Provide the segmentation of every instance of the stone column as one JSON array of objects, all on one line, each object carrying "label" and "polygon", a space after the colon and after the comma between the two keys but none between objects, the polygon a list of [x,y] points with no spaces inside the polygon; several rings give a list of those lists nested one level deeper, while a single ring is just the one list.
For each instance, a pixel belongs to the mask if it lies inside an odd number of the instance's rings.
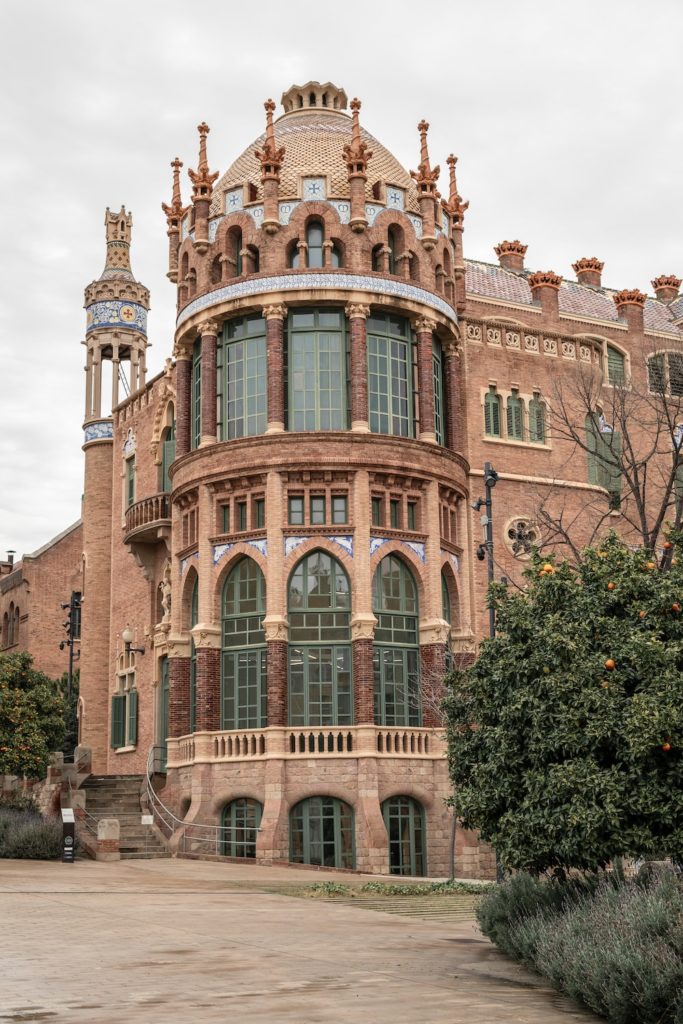
[{"label": "stone column", "polygon": [[[266,488],[267,534],[268,553],[267,562],[266,613],[263,623],[266,638],[268,727],[286,726],[288,717],[287,695],[288,623],[286,615],[286,598],[284,592],[284,546],[282,526],[286,516],[283,481],[278,470],[270,470],[267,475]],[[268,322],[282,326],[282,317],[276,317]]]},{"label": "stone column", "polygon": [[374,723],[374,686],[373,653],[374,631],[377,621],[372,610],[372,587],[370,549],[370,481],[368,470],[359,470],[355,473],[353,497],[354,553],[354,567],[357,584],[351,626],[354,695],[354,724],[359,725]]},{"label": "stone column", "polygon": [[442,346],[444,371],[444,400],[446,416],[446,447],[453,451],[462,451],[464,444],[464,410],[462,406],[462,399],[460,383],[460,355],[455,340],[450,340]]},{"label": "stone column", "polygon": [[168,643],[169,691],[169,737],[174,738],[188,734],[190,727],[190,648],[189,641],[182,637],[170,637]]},{"label": "stone column", "polygon": [[200,446],[215,443],[217,438],[217,383],[216,378],[218,322],[209,318],[200,325],[202,372],[201,431]]},{"label": "stone column", "polygon": [[433,363],[433,335],[436,325],[434,321],[426,317],[420,317],[415,321],[414,326],[416,331],[418,351],[418,394],[420,427],[419,440],[436,444],[434,425]]},{"label": "stone column", "polygon": [[284,321],[287,315],[287,307],[283,304],[274,304],[263,307],[263,315],[266,320],[267,340],[267,434],[283,432],[285,427],[284,362]]},{"label": "stone column", "polygon": [[345,308],[349,321],[350,343],[351,407],[351,430],[358,432],[369,432],[368,387],[366,320],[370,313],[370,306],[352,303]]},{"label": "stone column", "polygon": [[190,352],[182,351],[177,355],[176,370],[176,459],[190,452],[191,391],[191,382],[192,364]]}]

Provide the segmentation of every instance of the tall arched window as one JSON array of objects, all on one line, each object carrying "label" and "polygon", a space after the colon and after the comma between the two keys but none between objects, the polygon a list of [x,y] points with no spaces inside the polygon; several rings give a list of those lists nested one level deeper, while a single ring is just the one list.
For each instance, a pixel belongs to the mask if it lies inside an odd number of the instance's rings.
[{"label": "tall arched window", "polygon": [[412,335],[407,319],[390,315],[372,314],[367,321],[368,389],[370,431],[408,437],[414,437],[414,396],[413,392],[414,360]]},{"label": "tall arched window", "polygon": [[353,709],[350,636],[350,588],[348,578],[343,568],[334,558],[322,551],[314,551],[300,561],[290,576],[288,595],[289,629],[289,720],[292,726],[331,726],[352,724]]},{"label": "tall arched window", "polygon": [[524,424],[523,413],[524,409],[523,404],[516,389],[512,389],[511,393],[507,399],[507,438],[515,440],[524,440]]},{"label": "tall arched window", "polygon": [[221,815],[221,826],[222,830],[221,853],[226,856],[254,859],[256,854],[256,843],[258,830],[260,826],[263,808],[260,802],[252,799],[240,798],[232,801],[223,808]]},{"label": "tall arched window", "polygon": [[608,383],[612,385],[622,385],[625,383],[626,369],[626,362],[624,354],[612,346],[607,345],[606,353],[607,375]]},{"label": "tall arched window", "polygon": [[235,276],[241,276],[243,273],[243,258],[242,251],[243,247],[242,232],[238,228],[231,233],[232,249],[231,255],[235,271]]},{"label": "tall arched window", "polygon": [[288,324],[288,346],[287,361],[288,383],[288,429],[295,431],[314,431],[343,430],[348,428],[348,402],[347,341],[344,316],[341,310],[329,309],[295,309],[290,314]]},{"label": "tall arched window", "polygon": [[[191,634],[190,645],[189,715],[189,729],[190,733],[194,732],[196,728],[196,659],[196,647],[194,638]],[[198,623],[198,577],[195,576],[194,584],[191,595],[190,610],[190,630]]]},{"label": "tall arched window", "polygon": [[433,381],[434,403],[434,429],[437,442],[441,445],[445,445],[445,410],[443,380],[443,364],[441,344],[435,335],[433,341]]},{"label": "tall arched window", "polygon": [[484,416],[485,432],[487,436],[501,437],[501,398],[496,392],[495,387],[491,386],[485,396],[484,401]]},{"label": "tall arched window", "polygon": [[162,434],[161,441],[162,450],[161,473],[161,490],[168,493],[171,489],[171,482],[169,472],[170,466],[175,459],[176,439],[176,423],[172,405],[168,414],[171,420],[170,425],[165,428]]},{"label": "tall arched window", "polygon": [[224,584],[222,600],[222,700],[221,729],[249,729],[266,728],[267,722],[266,646],[262,620],[265,613],[265,579],[258,565],[251,558],[241,559],[229,574]]},{"label": "tall arched window", "polygon": [[597,410],[585,416],[585,424],[588,452],[588,482],[605,488],[609,494],[611,507],[618,509],[620,502],[622,467],[622,450],[620,433],[614,430],[612,425],[607,423],[603,414]]},{"label": "tall arched window", "polygon": [[421,722],[419,686],[418,605],[417,588],[411,571],[401,559],[391,553],[379,562],[373,581],[373,610],[377,620],[374,647],[374,707],[376,724],[395,726],[419,726]]},{"label": "tall arched window", "polygon": [[398,241],[396,232],[393,228],[389,228],[387,237],[388,261],[388,272],[391,274],[398,274],[398,263],[397,259],[398,255]]},{"label": "tall arched window", "polygon": [[534,393],[528,407],[529,440],[536,443],[545,444],[546,440],[546,408],[545,404],[541,399],[539,393]]},{"label": "tall arched window", "polygon": [[390,870],[391,874],[424,876],[426,872],[425,865],[425,841],[424,812],[422,806],[415,800],[406,796],[396,796],[385,801],[382,805],[383,818],[388,833]]},{"label": "tall arched window", "polygon": [[330,797],[316,796],[300,802],[290,811],[290,861],[294,863],[304,863],[328,867],[352,869],[355,865],[354,846],[354,821],[352,808],[343,801]]},{"label": "tall arched window", "polygon": [[447,580],[444,572],[442,570],[441,575],[442,615],[443,619],[451,625],[452,622],[451,599]]},{"label": "tall arched window", "polygon": [[198,338],[193,347],[193,353],[191,375],[191,446],[194,450],[199,447],[201,436],[201,390],[202,386],[201,361],[201,342]]},{"label": "tall arched window", "polygon": [[13,640],[14,644],[19,644],[20,613],[19,606],[16,606],[14,612],[14,623]]},{"label": "tall arched window", "polygon": [[6,648],[10,646],[10,636],[9,617],[7,612],[5,612],[3,618],[2,643],[2,648]]},{"label": "tall arched window", "polygon": [[323,250],[324,232],[322,223],[318,221],[312,221],[307,226],[306,231],[307,253],[307,266],[310,268],[322,268],[324,264]]},{"label": "tall arched window", "polygon": [[257,315],[229,321],[226,325],[217,351],[217,359],[219,436],[223,441],[265,433],[267,425],[267,385],[266,320]]}]

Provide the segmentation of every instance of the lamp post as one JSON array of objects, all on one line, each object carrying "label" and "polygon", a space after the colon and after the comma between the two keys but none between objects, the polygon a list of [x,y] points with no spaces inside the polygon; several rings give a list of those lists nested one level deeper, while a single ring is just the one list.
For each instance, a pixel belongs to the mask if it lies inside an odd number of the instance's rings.
[{"label": "lamp post", "polygon": [[[492,583],[494,579],[494,563],[493,552],[494,548],[492,510],[492,490],[498,479],[498,474],[489,462],[485,462],[484,469],[485,499],[479,498],[471,505],[477,512],[484,508],[485,512],[481,517],[481,523],[484,527],[484,542],[477,548],[477,557],[480,561],[487,560],[488,584]],[[495,635],[495,609],[489,602],[489,635],[492,639]]]}]

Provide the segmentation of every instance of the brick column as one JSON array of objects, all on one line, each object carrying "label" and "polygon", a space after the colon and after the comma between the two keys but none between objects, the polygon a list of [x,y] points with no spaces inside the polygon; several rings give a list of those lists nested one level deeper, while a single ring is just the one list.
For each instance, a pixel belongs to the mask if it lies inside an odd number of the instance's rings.
[{"label": "brick column", "polygon": [[351,409],[351,430],[359,432],[369,432],[367,344],[366,335],[366,320],[370,313],[370,306],[352,303],[345,308],[349,321],[350,343]]},{"label": "brick column", "polygon": [[419,440],[435,443],[436,439],[434,427],[433,361],[433,333],[436,326],[434,321],[425,317],[420,317],[413,323],[416,331],[418,350],[418,394],[420,427]]},{"label": "brick column", "polygon": [[[373,657],[373,640],[371,634],[352,639],[352,654],[354,697],[354,725],[374,724],[374,680]],[[352,628],[352,635],[364,632],[364,630]],[[372,626],[365,625],[365,632],[372,630]]]},{"label": "brick column", "polygon": [[267,433],[283,432],[285,427],[284,362],[284,321],[287,315],[287,307],[281,303],[263,307],[263,315],[266,320],[267,344]]},{"label": "brick column", "polygon": [[[175,738],[188,734],[190,725],[190,676],[191,664],[188,650],[188,655],[182,656],[169,656],[169,715],[168,728],[170,737]],[[173,648],[176,649],[181,645],[173,644]]]},{"label": "brick column", "polygon": [[176,459],[188,453],[190,448],[191,392],[191,371],[192,365],[190,355],[184,352],[178,355],[176,365]]},{"label": "brick column", "polygon": [[446,643],[429,643],[420,645],[420,665],[422,718],[423,726],[427,728],[439,728],[443,723],[443,718],[439,706],[442,698],[445,694],[443,683],[445,676],[445,665]]},{"label": "brick column", "polygon": [[202,372],[201,421],[201,437],[200,442],[202,446],[216,442],[217,436],[217,384],[216,377],[217,355],[217,336],[219,328],[217,321],[210,319],[205,321],[200,325]]},{"label": "brick column", "polygon": [[[267,668],[267,690],[268,726],[286,726],[288,717],[287,698],[287,677],[288,643],[286,638],[287,628],[285,620],[280,625],[270,623],[266,625],[267,644],[266,648]],[[285,638],[281,638],[284,632]]]},{"label": "brick column", "polygon": [[[197,646],[196,655],[196,731],[214,731],[220,729],[220,651],[214,646]],[[200,634],[196,639],[200,641],[207,639]]]},{"label": "brick column", "polygon": [[450,342],[443,345],[444,369],[444,392],[446,419],[446,447],[453,451],[462,450],[464,439],[463,423],[464,423],[459,374],[459,355],[455,342]]}]

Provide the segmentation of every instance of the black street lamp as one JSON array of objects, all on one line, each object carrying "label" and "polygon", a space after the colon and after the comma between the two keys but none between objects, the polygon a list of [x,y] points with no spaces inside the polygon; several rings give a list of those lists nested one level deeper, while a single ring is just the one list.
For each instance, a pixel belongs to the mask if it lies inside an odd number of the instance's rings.
[{"label": "black street lamp", "polygon": [[[484,542],[477,547],[477,558],[481,561],[487,560],[488,580],[489,586],[494,579],[492,500],[492,490],[498,480],[498,474],[489,462],[485,462],[484,469],[485,499],[479,498],[471,505],[476,512],[484,508],[485,512],[481,517],[481,523],[484,527]],[[492,604],[489,604],[489,634],[492,639],[495,635],[495,610]]]}]

